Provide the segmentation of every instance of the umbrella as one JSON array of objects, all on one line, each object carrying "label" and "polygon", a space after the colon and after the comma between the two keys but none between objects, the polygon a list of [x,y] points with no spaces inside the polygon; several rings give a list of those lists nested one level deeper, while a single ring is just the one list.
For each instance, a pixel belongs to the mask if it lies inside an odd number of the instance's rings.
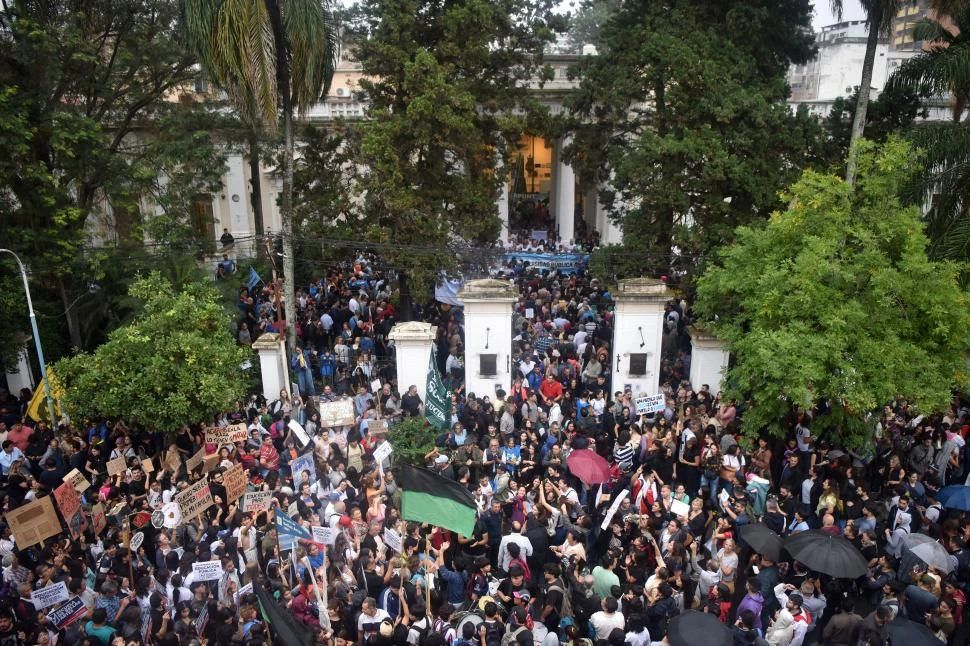
[{"label": "umbrella", "polygon": [[906,535],[903,539],[904,546],[915,556],[928,565],[936,568],[948,573],[953,570],[953,564],[949,554],[943,546],[930,537],[924,534],[916,533]]},{"label": "umbrella", "polygon": [[966,511],[970,511],[970,486],[962,485],[953,485],[942,488],[938,493],[937,499],[943,507],[950,509],[954,509]]},{"label": "umbrella", "polygon": [[719,621],[718,617],[712,614],[689,610],[676,615],[669,620],[667,638],[671,646],[733,646],[733,633],[727,626]]},{"label": "umbrella", "polygon": [[843,451],[838,449],[833,449],[827,453],[826,457],[830,459],[836,459],[844,456],[847,454]]},{"label": "umbrella", "polygon": [[578,449],[571,452],[567,458],[567,465],[570,471],[582,481],[589,485],[600,484],[610,481],[610,467],[607,461],[600,455],[588,449]]},{"label": "umbrella", "polygon": [[783,546],[783,542],[782,538],[766,526],[761,524],[747,524],[740,527],[740,538],[756,552],[774,561],[780,560],[781,552]]},{"label": "umbrella", "polygon": [[892,644],[904,644],[907,646],[941,646],[944,642],[936,638],[926,625],[912,621],[901,615],[897,615],[895,619],[886,626],[888,630]]},{"label": "umbrella", "polygon": [[865,575],[868,570],[867,561],[852,543],[840,535],[834,535],[818,530],[807,530],[790,536],[784,540],[784,547],[794,558],[812,570],[838,578],[855,578]]}]

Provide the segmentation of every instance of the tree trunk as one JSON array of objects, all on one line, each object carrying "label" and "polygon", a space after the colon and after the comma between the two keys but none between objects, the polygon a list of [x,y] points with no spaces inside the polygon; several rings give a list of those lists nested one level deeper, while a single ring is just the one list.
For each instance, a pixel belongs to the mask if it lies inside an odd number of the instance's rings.
[{"label": "tree trunk", "polygon": [[[261,184],[260,161],[256,136],[255,132],[251,132],[248,138],[249,149],[248,152],[248,160],[250,168],[251,202],[253,208],[255,232],[257,236],[262,236],[264,232],[264,228],[261,195]],[[259,241],[257,241],[256,248],[259,249]]]},{"label": "tree trunk", "polygon": [[846,181],[851,187],[854,183],[857,169],[857,158],[856,143],[863,136],[868,107],[874,62],[881,27],[883,6],[881,2],[873,2],[868,19],[869,30],[862,72],[862,77],[857,95],[857,99],[850,140],[846,172]]},{"label": "tree trunk", "polygon": [[71,306],[71,301],[62,277],[56,277],[56,287],[65,309],[65,315],[72,349],[79,351],[83,349],[83,341],[80,328],[80,325],[76,311]]},{"label": "tree trunk", "polygon": [[293,119],[292,109],[288,105],[284,112],[285,149],[283,159],[283,181],[281,207],[284,286],[284,300],[286,320],[287,342],[291,351],[296,347],[296,325],[297,319],[295,295],[295,268],[293,246],[293,182],[294,178],[293,167],[294,154]]}]

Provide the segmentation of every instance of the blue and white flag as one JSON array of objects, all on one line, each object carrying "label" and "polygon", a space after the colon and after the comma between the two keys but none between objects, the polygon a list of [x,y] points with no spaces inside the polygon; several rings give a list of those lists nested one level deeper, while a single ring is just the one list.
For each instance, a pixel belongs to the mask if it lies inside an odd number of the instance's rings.
[{"label": "blue and white flag", "polygon": [[248,276],[247,281],[247,286],[250,291],[254,289],[258,284],[262,282],[261,278],[253,267],[250,267]]}]

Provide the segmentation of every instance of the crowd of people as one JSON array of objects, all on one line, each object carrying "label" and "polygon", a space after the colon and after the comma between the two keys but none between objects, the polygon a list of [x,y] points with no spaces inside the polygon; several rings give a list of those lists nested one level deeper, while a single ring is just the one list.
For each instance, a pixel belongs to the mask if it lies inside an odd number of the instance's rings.
[{"label": "crowd of people", "polygon": [[[881,646],[892,642],[892,626],[903,617],[943,643],[965,644],[966,589],[970,581],[970,517],[935,500],[941,486],[962,483],[970,471],[970,408],[957,396],[950,411],[920,415],[904,401],[887,402],[869,445],[854,453],[815,432],[817,411],[794,411],[787,438],[760,437],[750,446],[738,433],[745,406],[688,379],[690,358],[680,350],[688,314],[683,303],[671,302],[665,319],[672,342],[663,364],[664,411],[638,415],[634,394],[611,384],[612,299],[608,290],[580,270],[571,275],[537,271],[521,261],[502,268],[521,291],[512,316],[516,375],[507,388],[490,394],[466,392],[462,377],[463,321],[461,308],[432,302],[414,313],[438,326],[439,369],[452,394],[451,418],[424,459],[426,469],[467,486],[479,510],[471,536],[401,519],[401,489],[381,446],[395,441],[394,422],[405,417],[423,417],[423,404],[412,385],[396,383],[389,331],[397,319],[389,280],[362,261],[299,290],[299,347],[290,362],[299,393],[282,392],[272,401],[256,394],[214,419],[183,427],[173,438],[122,420],[94,420],[53,426],[23,418],[26,400],[0,392],[0,466],[4,514],[49,495],[75,470],[85,478],[77,488],[86,514],[83,526],[28,545],[0,523],[0,645],[257,645],[304,638],[312,644],[402,646],[643,646],[678,643],[668,628],[680,614],[698,610],[722,621],[734,644]],[[868,573],[853,580],[811,570],[785,554],[773,560],[743,542],[743,527],[761,523],[783,537],[818,528],[851,541],[868,562]],[[240,293],[240,337],[278,326],[272,288]],[[609,478],[603,483],[584,483],[570,468],[570,454],[592,450],[609,464]],[[212,503],[174,522],[161,511],[206,480]],[[946,551],[947,562],[926,563],[913,555],[911,536],[918,534]],[[37,591],[62,583],[70,598],[38,608]],[[212,429],[244,425],[246,440],[214,444]],[[352,401],[353,419],[329,426],[331,404]],[[236,498],[227,480],[241,468],[246,474],[245,494]],[[84,608],[63,624],[57,611],[78,598]],[[218,562],[219,578],[207,579],[198,564]],[[248,503],[261,492],[269,494],[265,509]],[[124,457],[126,465],[109,476],[108,462]],[[276,516],[302,528],[296,540]],[[104,523],[91,513],[100,504]]]}]

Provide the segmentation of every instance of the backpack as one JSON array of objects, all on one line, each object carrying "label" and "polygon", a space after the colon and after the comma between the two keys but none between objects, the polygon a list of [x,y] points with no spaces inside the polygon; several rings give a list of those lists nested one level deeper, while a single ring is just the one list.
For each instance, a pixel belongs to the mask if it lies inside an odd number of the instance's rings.
[{"label": "backpack", "polygon": [[509,646],[517,641],[517,635],[523,631],[527,628],[525,626],[519,626],[513,631],[509,631],[504,634],[501,641],[501,646]]},{"label": "backpack", "polygon": [[559,614],[560,618],[569,617],[573,617],[573,609],[570,595],[568,592],[558,585],[552,585],[547,589],[550,591],[557,591],[561,593],[563,599],[561,607],[559,610]]},{"label": "backpack", "polygon": [[489,621],[485,620],[484,624],[486,628],[485,641],[486,646],[502,646],[503,639],[505,632],[505,625],[498,621]]}]

